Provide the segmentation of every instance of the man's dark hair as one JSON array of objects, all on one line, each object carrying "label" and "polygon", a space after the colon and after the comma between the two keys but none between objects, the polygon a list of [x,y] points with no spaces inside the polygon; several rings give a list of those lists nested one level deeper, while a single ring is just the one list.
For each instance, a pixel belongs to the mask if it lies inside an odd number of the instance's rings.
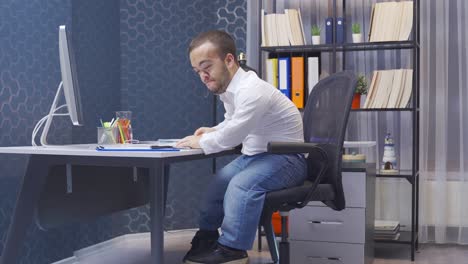
[{"label": "man's dark hair", "polygon": [[234,39],[227,33],[223,31],[217,30],[211,30],[209,31],[203,32],[196,36],[191,42],[189,46],[188,52],[189,54],[196,48],[207,42],[210,42],[217,48],[219,57],[223,60],[229,52],[232,54],[237,64],[236,48]]}]

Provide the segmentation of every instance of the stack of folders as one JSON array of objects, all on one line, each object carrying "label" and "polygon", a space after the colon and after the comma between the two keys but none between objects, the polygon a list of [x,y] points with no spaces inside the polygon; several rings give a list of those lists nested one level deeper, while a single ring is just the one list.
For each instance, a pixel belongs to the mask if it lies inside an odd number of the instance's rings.
[{"label": "stack of folders", "polygon": [[394,70],[384,70],[374,71],[372,79],[366,99],[363,108],[406,108],[410,100],[412,92],[413,70],[411,69],[396,69]]},{"label": "stack of folders", "polygon": [[335,23],[333,17],[327,17],[325,20],[325,43],[328,44],[332,44],[333,42],[334,28],[336,31],[335,37],[335,41],[337,44],[341,44],[345,42],[345,21],[343,17],[337,17],[336,19],[336,29],[334,24]]},{"label": "stack of folders", "polygon": [[374,238],[377,240],[398,240],[400,236],[400,225],[398,221],[397,221],[375,220],[374,227],[375,228],[374,233]]},{"label": "stack of folders", "polygon": [[[293,101],[297,108],[303,108],[307,92],[309,95],[313,88],[319,81],[319,57],[292,57],[288,57],[270,58],[265,61],[266,65],[265,69],[266,73],[265,80],[281,91],[286,96]],[[307,76],[307,88],[305,81],[305,76]]]},{"label": "stack of folders", "polygon": [[402,1],[400,2],[385,2],[375,3],[372,10],[370,31],[369,34],[369,42],[390,41],[403,41],[408,40],[412,30],[413,20],[413,1]]},{"label": "stack of folders", "polygon": [[261,46],[266,47],[276,46],[305,45],[305,37],[300,10],[298,9],[285,9],[284,14],[275,14],[277,13],[267,14],[262,8],[261,15],[261,24],[262,42]]}]

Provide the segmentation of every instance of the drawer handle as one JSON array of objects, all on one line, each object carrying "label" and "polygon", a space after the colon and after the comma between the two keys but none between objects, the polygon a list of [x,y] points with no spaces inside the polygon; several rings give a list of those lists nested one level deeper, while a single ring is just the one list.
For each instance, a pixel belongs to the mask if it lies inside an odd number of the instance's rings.
[{"label": "drawer handle", "polygon": [[342,260],[342,258],[336,257],[326,257],[314,256],[310,256],[309,255],[308,260],[314,261],[314,263],[343,263]]},{"label": "drawer handle", "polygon": [[344,223],[340,221],[323,221],[313,220],[309,220],[308,223],[311,224],[318,224],[335,225],[341,225]]}]

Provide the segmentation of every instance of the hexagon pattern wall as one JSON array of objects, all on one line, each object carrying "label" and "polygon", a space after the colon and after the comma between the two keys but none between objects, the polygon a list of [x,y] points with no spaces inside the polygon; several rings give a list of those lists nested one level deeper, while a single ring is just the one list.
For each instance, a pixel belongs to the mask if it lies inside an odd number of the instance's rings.
[{"label": "hexagon pattern wall", "polygon": [[[63,24],[70,25],[71,1],[11,0],[1,0],[0,5],[0,140],[0,146],[15,145],[31,145],[31,133],[36,122],[48,112],[60,80],[58,48],[58,25]],[[24,172],[27,160],[25,157],[19,157],[12,155],[0,155],[0,256],[6,236],[6,231],[9,225],[20,180]],[[68,234],[61,232],[55,232],[56,239],[51,242],[49,236],[33,227],[29,230],[27,237],[28,241],[21,249],[22,257],[18,263],[47,263],[50,251],[45,250],[47,246],[56,247]],[[56,118],[50,133],[51,142],[71,142],[71,134],[70,127],[64,118]],[[60,245],[62,252],[72,252],[69,247]]]},{"label": "hexagon pattern wall", "polygon": [[[84,91],[82,96],[87,108],[84,114],[87,120],[86,127],[72,130],[66,117],[54,119],[50,143],[82,142],[94,140],[94,120],[109,115],[118,107],[135,111],[134,123],[135,135],[141,139],[152,139],[162,137],[181,137],[192,132],[200,125],[212,125],[213,98],[193,73],[189,64],[186,51],[190,39],[201,31],[214,28],[223,29],[234,35],[239,48],[245,50],[246,0],[213,1],[125,0],[118,1],[62,0],[41,1],[37,0],[1,0],[0,5],[0,81],[0,145],[28,145],[34,122],[46,114],[54,96],[60,77],[57,48],[57,27],[61,24],[73,25],[74,38],[79,40],[76,51],[80,56],[77,62],[82,70],[78,72]],[[34,227],[30,228],[20,263],[48,263],[70,255],[73,250],[122,233],[148,231],[148,217],[146,208],[138,208],[111,218],[102,218],[92,223],[70,226],[47,232],[41,231]],[[196,226],[196,206],[200,197],[200,191],[210,178],[211,168],[210,160],[178,164],[171,169],[171,177],[166,218],[166,228],[170,229]],[[19,183],[24,171],[27,160],[23,157],[0,155],[0,255],[4,243]],[[120,35],[116,37],[112,26],[118,27],[119,20],[110,14],[119,4],[120,26]],[[120,57],[109,58],[120,52]],[[99,36],[99,30],[107,32]],[[218,112],[223,112],[218,103]]]},{"label": "hexagon pattern wall", "polygon": [[[32,128],[38,120],[48,112],[60,80],[60,74],[58,50],[58,25],[66,24],[69,32],[72,31],[72,1],[2,0],[0,4],[0,34],[2,38],[0,46],[0,145],[30,145]],[[29,228],[25,243],[20,251],[21,257],[17,263],[48,263],[71,255],[72,251],[111,237],[109,225],[112,219],[99,219],[93,223],[77,224],[44,232],[33,225]],[[1,155],[0,164],[0,256],[2,252],[21,179],[24,174],[27,161],[26,157],[11,155]],[[100,85],[99,78],[103,71],[99,69],[99,64],[89,64],[93,60],[102,60],[103,56],[86,55],[86,50],[96,50],[96,42],[101,40],[90,35],[83,34],[78,43],[74,41],[78,64],[83,63],[79,70],[85,69],[100,73],[94,76],[85,72],[82,84],[85,89],[89,83]],[[49,136],[49,143],[71,143],[73,135],[69,118],[55,117]],[[101,10],[102,20],[108,21],[111,16],[108,4],[115,6],[116,30],[116,53],[113,57],[119,58],[119,6],[113,0],[104,0],[93,4],[92,9]],[[73,2],[73,9],[86,15],[87,23],[103,23],[97,20],[98,16],[93,17],[86,3],[95,1],[83,0]],[[100,89],[96,89],[89,96],[86,92],[82,94],[85,102],[93,102]],[[113,88],[117,90],[112,94],[119,94],[120,83],[119,64],[117,62],[117,84]],[[84,24],[75,19],[76,24],[74,28],[89,33]],[[91,138],[95,139],[95,121],[93,121]],[[107,59],[104,63],[108,66],[113,64]],[[120,103],[118,96],[116,103]],[[104,38],[107,34],[101,34]],[[109,93],[102,91],[104,95]]]},{"label": "hexagon pattern wall", "polygon": [[[137,136],[142,139],[182,137],[191,133],[201,125],[213,125],[212,116],[213,98],[192,71],[188,59],[187,48],[191,39],[199,32],[210,29],[224,29],[235,37],[239,48],[245,50],[246,36],[246,0],[212,1],[173,1],[165,0],[161,1],[127,0],[121,2],[122,98],[122,105],[136,113],[134,130]],[[206,160],[173,165],[171,171],[165,225],[167,229],[174,229],[196,227],[197,209],[203,188],[209,180],[211,172],[211,162]],[[148,230],[148,220],[147,208],[139,208],[126,213],[121,221],[126,230],[133,232]],[[222,111],[222,107],[218,107],[218,111]]]}]

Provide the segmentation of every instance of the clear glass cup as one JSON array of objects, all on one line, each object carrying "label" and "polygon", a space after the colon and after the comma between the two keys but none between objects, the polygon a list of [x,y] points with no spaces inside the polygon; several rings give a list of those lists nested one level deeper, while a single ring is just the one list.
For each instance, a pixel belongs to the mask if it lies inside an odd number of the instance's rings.
[{"label": "clear glass cup", "polygon": [[118,137],[118,128],[116,127],[97,127],[97,142],[99,145],[110,144],[115,144],[119,141],[117,141]]}]

